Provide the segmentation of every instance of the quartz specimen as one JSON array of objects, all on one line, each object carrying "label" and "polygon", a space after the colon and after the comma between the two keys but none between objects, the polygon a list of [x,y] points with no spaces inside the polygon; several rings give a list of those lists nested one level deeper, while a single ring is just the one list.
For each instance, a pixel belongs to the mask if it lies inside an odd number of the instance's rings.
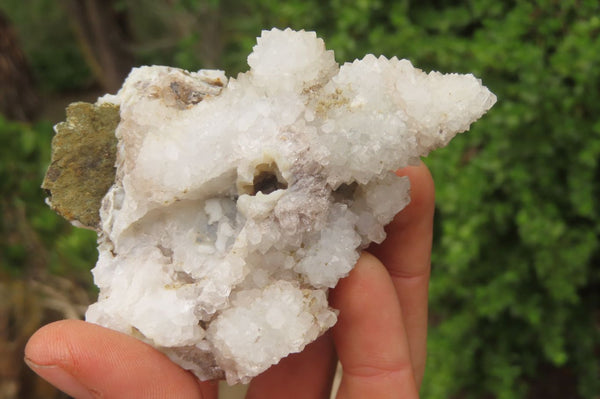
[{"label": "quartz specimen", "polygon": [[336,311],[328,306],[326,292],[351,270],[362,248],[385,239],[384,227],[409,201],[409,182],[392,171],[411,164],[465,130],[494,104],[497,98],[472,75],[425,73],[413,67],[408,60],[370,56],[339,66],[314,32],[265,30],[247,60],[251,70],[228,80],[222,72],[202,70],[196,73],[160,66],[134,68],[118,94],[101,97],[96,105],[111,104],[120,108],[115,182],[104,197],[100,211],[99,258],[93,274],[100,291],[98,301],[88,309],[86,320],[139,337],[167,354],[174,361],[204,380],[226,376],[228,383],[245,382],[288,354],[302,349],[336,322]]}]

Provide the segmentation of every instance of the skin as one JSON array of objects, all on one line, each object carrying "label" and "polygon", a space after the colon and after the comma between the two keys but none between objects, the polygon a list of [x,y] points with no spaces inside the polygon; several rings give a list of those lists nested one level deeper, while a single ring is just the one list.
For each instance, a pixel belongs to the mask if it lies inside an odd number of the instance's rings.
[{"label": "skin", "polygon": [[[387,226],[388,238],[380,245],[371,247],[363,253],[354,269],[329,295],[332,306],[340,310],[338,323],[327,333],[311,344],[301,353],[291,355],[251,381],[246,398],[328,398],[338,356],[343,369],[343,376],[337,398],[417,398],[425,367],[427,323],[427,303],[434,205],[434,184],[428,169],[422,164],[397,171],[398,175],[410,177],[411,183],[411,203]],[[218,385],[214,381],[200,382],[191,374],[173,363],[164,355],[148,345],[126,335],[82,321],[64,320],[44,326],[31,337],[25,350],[25,361],[37,374],[76,399],[93,398],[218,398]]]}]

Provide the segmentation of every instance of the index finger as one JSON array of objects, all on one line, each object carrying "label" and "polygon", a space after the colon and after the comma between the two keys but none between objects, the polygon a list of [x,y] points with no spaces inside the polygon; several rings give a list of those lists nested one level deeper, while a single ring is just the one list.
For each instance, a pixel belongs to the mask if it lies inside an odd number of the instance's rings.
[{"label": "index finger", "polygon": [[411,201],[407,207],[398,214],[390,224],[386,227],[387,237],[382,244],[370,246],[369,250],[385,265],[391,277],[397,293],[409,345],[410,354],[417,386],[421,383],[425,369],[427,324],[428,286],[430,273],[434,207],[435,207],[434,182],[426,165],[422,163],[418,166],[404,168],[396,173],[400,176],[406,176],[410,179],[411,187]]},{"label": "index finger", "polygon": [[332,306],[340,310],[338,322],[332,329],[332,334],[343,372],[337,398],[392,398],[414,399],[418,398],[416,382],[414,375],[402,313],[389,273],[377,258],[364,251],[355,267],[346,278],[342,279],[330,295]]}]

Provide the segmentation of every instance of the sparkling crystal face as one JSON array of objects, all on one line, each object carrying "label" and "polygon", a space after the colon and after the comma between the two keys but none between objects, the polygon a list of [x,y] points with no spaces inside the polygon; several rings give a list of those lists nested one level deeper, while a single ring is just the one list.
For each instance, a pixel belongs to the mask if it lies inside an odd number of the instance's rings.
[{"label": "sparkling crystal face", "polygon": [[200,71],[196,73],[156,66],[134,69],[117,96],[104,96],[98,103],[112,103],[120,106],[116,181],[102,202],[98,262],[93,274],[100,289],[99,301],[88,309],[87,320],[137,336],[168,354],[175,361],[203,379],[225,376],[230,383],[249,380],[291,352],[298,352],[336,322],[336,312],[327,305],[326,292],[351,270],[362,248],[385,238],[383,227],[409,202],[409,182],[392,171],[412,163],[466,129],[493,105],[495,98],[473,75],[425,74],[404,60],[370,56],[340,67],[313,32],[264,31],[248,60],[251,70],[228,81],[221,71]]}]

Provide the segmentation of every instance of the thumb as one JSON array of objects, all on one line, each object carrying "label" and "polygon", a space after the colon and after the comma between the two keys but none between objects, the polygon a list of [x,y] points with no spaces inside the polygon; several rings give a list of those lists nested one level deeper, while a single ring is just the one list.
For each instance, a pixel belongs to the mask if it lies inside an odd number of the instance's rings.
[{"label": "thumb", "polygon": [[77,320],[64,320],[44,326],[31,337],[25,349],[25,361],[36,373],[61,390],[77,399],[98,398],[196,398],[212,399],[217,397],[217,387],[216,382],[199,383],[195,377],[172,362],[163,354],[150,346],[130,336],[92,324]]}]

